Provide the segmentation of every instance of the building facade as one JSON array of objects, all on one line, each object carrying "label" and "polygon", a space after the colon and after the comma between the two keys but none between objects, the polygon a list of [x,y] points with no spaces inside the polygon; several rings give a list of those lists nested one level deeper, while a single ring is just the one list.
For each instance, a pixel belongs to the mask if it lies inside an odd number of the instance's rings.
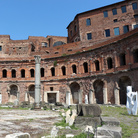
[{"label": "building facade", "polygon": [[126,104],[126,86],[132,85],[134,91],[138,91],[138,0],[126,0],[121,2],[82,13],[76,15],[74,19],[68,26],[68,37],[49,36],[45,37],[37,37],[29,36],[28,40],[11,40],[9,35],[0,35],[0,102],[3,104],[13,102],[18,99],[20,103],[24,101],[29,101],[30,103],[34,103],[35,93],[34,95],[35,87],[35,61],[34,56],[39,55],[41,56],[41,67],[40,71],[41,75],[41,101],[48,103],[54,103],[59,102],[69,104],[85,103],[85,95],[87,95],[89,103],[108,104]]}]

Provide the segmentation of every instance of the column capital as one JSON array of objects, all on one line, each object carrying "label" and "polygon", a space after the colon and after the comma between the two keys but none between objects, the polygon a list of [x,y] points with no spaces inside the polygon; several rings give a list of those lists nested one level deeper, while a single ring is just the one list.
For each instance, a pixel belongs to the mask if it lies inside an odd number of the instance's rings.
[{"label": "column capital", "polygon": [[41,58],[39,55],[35,55],[37,56],[34,56],[36,64],[40,64]]}]

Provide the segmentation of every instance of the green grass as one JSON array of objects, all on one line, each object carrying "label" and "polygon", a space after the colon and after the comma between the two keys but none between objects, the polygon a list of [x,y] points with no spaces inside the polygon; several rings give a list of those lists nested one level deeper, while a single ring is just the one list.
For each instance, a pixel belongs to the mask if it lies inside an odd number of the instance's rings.
[{"label": "green grass", "polygon": [[9,109],[22,110],[29,110],[29,108],[24,108],[20,107],[16,108],[8,107],[0,107],[0,111],[2,109]]}]

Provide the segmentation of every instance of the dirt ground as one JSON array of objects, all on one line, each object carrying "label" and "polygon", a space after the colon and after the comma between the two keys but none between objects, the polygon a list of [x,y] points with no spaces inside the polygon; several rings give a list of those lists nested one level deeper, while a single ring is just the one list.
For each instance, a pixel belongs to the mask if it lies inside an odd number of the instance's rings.
[{"label": "dirt ground", "polygon": [[55,111],[48,111],[40,110],[42,111],[26,110],[7,110],[4,109],[0,110],[0,138],[4,138],[5,136],[9,134],[21,132],[25,132],[30,134],[32,138],[39,138],[39,137],[44,135],[45,134],[50,134],[51,129],[53,126],[55,122],[59,122],[62,118],[60,117],[59,112]]}]

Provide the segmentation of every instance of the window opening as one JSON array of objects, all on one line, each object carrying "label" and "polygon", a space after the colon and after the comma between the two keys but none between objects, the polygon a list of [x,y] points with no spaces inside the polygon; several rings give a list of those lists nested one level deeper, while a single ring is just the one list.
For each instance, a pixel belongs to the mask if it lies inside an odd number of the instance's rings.
[{"label": "window opening", "polygon": [[7,70],[4,69],[2,72],[3,72],[3,78],[7,78]]},{"label": "window opening", "polygon": [[113,15],[117,15],[117,9],[115,8],[113,9],[112,10]]},{"label": "window opening", "polygon": [[31,45],[31,52],[34,52],[35,50],[35,46],[33,45]]},{"label": "window opening", "polygon": [[88,63],[86,61],[84,64],[83,62],[84,73],[88,73]]},{"label": "window opening", "polygon": [[129,31],[129,27],[130,26],[127,25],[123,26],[123,29],[124,33],[130,32]]},{"label": "window opening", "polygon": [[43,42],[41,43],[43,47],[47,47],[48,46],[47,42]]},{"label": "window opening", "polygon": [[133,53],[134,63],[138,63],[138,49],[137,49],[133,51]]},{"label": "window opening", "polygon": [[112,58],[108,58],[107,61],[108,69],[114,68],[113,67],[112,62]]},{"label": "window opening", "polygon": [[91,21],[89,17],[87,20],[86,18],[86,25],[89,26],[91,25]]},{"label": "window opening", "polygon": [[133,26],[135,30],[137,27],[138,29],[138,24],[137,24]]},{"label": "window opening", "polygon": [[114,34],[115,36],[120,35],[119,28],[119,27],[115,28],[114,29]]},{"label": "window opening", "polygon": [[41,68],[41,72],[40,70],[41,74],[41,77],[44,77],[44,68]]},{"label": "window opening", "polygon": [[34,77],[34,69],[31,69],[30,72],[31,77]]},{"label": "window opening", "polygon": [[99,65],[99,61],[97,59],[95,62],[96,71],[99,71],[100,69]]},{"label": "window opening", "polygon": [[108,11],[104,11],[104,13],[103,11],[104,17],[108,17]]},{"label": "window opening", "polygon": [[76,65],[72,65],[72,69],[73,73],[77,74]]},{"label": "window opening", "polygon": [[110,29],[106,29],[108,30],[105,30],[105,33],[106,37],[110,37]]},{"label": "window opening", "polygon": [[122,6],[121,9],[123,14],[124,13],[126,12],[126,6]]},{"label": "window opening", "polygon": [[50,91],[53,91],[53,87],[50,87]]},{"label": "window opening", "polygon": [[92,38],[92,34],[91,33],[87,33],[87,40],[91,40]]},{"label": "window opening", "polygon": [[124,54],[120,54],[120,66],[126,65],[126,63],[125,54],[123,53]]},{"label": "window opening", "polygon": [[133,10],[137,9],[137,3],[135,2],[136,3],[132,3],[132,6]]},{"label": "window opening", "polygon": [[0,46],[0,51],[2,51],[2,46]]},{"label": "window opening", "polygon": [[13,69],[12,72],[12,78],[16,78],[16,70]]},{"label": "window opening", "polygon": [[64,65],[62,68],[62,75],[66,75],[66,67]]},{"label": "window opening", "polygon": [[115,24],[117,22],[119,21],[116,19],[113,20]]},{"label": "window opening", "polygon": [[21,71],[21,78],[25,78],[25,70],[23,68]]},{"label": "window opening", "polygon": [[55,68],[53,66],[51,69],[51,75],[54,76],[55,76]]}]

